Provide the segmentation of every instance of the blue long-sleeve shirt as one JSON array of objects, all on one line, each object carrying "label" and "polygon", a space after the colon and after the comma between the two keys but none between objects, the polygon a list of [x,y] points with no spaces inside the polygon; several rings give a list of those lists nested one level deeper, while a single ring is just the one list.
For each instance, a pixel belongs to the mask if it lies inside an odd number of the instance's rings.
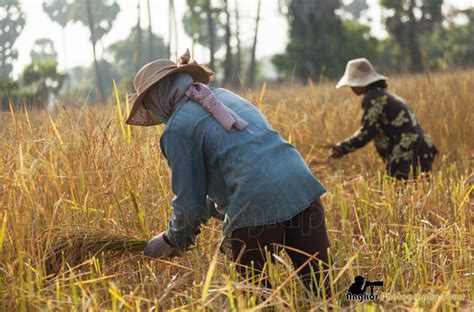
[{"label": "blue long-sleeve shirt", "polygon": [[325,189],[313,175],[295,147],[284,140],[279,133],[272,128],[260,112],[252,104],[235,94],[223,89],[212,89],[213,93],[218,99],[250,124],[244,131],[228,132],[200,105],[188,99],[179,102],[174,112],[168,121],[161,139],[161,149],[167,160],[172,173],[172,190],[175,196],[172,202],[173,214],[168,226],[167,237],[174,246],[183,249],[194,242],[195,232],[212,216],[216,215],[212,201],[222,208],[223,218],[223,236],[229,235],[233,230],[244,227],[275,223],[288,220],[309,206],[312,201],[324,193]]}]

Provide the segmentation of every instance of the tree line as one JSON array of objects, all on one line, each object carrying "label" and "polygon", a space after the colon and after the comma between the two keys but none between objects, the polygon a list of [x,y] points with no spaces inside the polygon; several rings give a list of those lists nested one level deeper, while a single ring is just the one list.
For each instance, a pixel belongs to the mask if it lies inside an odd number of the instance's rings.
[{"label": "tree line", "polygon": [[[30,54],[32,62],[24,68],[18,80],[13,80],[11,75],[18,53],[14,46],[26,23],[21,0],[0,0],[0,94],[3,110],[8,109],[9,103],[43,105],[58,97],[64,102],[86,101],[104,103],[112,92],[112,80],[123,81],[130,86],[134,73],[147,62],[160,58],[177,58],[179,52],[176,48],[179,36],[185,35],[192,39],[192,51],[197,45],[206,48],[209,54],[209,66],[219,73],[219,84],[236,88],[243,86],[254,86],[262,77],[262,62],[255,57],[260,37],[267,34],[259,34],[262,5],[262,0],[255,1],[255,9],[251,11],[254,26],[248,42],[242,42],[241,15],[238,0],[185,0],[188,7],[181,21],[177,20],[174,0],[168,0],[168,43],[152,27],[153,11],[150,5],[151,0],[135,0],[139,18],[126,39],[114,43],[105,48],[101,59],[97,53],[97,46],[114,25],[121,6],[114,0],[44,0],[41,6],[51,20],[59,25],[65,39],[67,25],[71,23],[81,23],[89,29],[90,47],[94,55],[93,64],[88,68],[68,68],[63,74],[57,70],[57,53],[53,41],[48,38],[38,38]],[[383,25],[389,35],[382,40],[371,35],[369,7],[366,0],[355,0],[343,2],[339,0],[278,0],[279,13],[286,17],[289,25],[289,40],[285,51],[272,57],[271,62],[277,70],[279,82],[318,80],[338,77],[344,70],[345,63],[352,58],[364,56],[372,60],[378,68],[389,73],[414,72],[471,66],[474,62],[474,7],[465,10],[443,9],[444,0],[378,0],[383,12]],[[178,34],[177,27],[178,21],[183,24],[185,34]],[[142,5],[146,5],[146,15],[142,16]],[[223,57],[216,57],[221,50]]]}]

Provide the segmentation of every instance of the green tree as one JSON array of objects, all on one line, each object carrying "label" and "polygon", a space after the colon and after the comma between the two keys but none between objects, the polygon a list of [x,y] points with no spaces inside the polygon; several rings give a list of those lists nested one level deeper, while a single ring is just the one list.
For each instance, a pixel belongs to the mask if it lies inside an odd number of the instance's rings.
[{"label": "green tree", "polygon": [[18,95],[19,90],[19,86],[18,82],[14,81],[9,78],[4,77],[0,76],[0,97],[2,105],[2,111],[7,111],[9,108],[9,101],[16,102]]},{"label": "green tree", "polygon": [[354,20],[360,20],[363,14],[363,13],[367,11],[369,7],[366,1],[367,0],[353,0],[349,3],[347,3],[343,4],[343,10],[349,14]]},{"label": "green tree", "polygon": [[[453,17],[452,21],[445,20],[444,25],[440,25],[431,33],[425,34],[420,40],[423,54],[426,58],[426,62],[429,69],[441,69],[465,67],[470,66],[474,66],[474,46],[471,39],[474,38],[474,8],[456,11],[451,13]],[[460,23],[456,21],[465,20],[466,22]]]},{"label": "green tree", "polygon": [[239,10],[238,1],[234,0],[235,11],[234,12],[235,30],[236,48],[235,62],[235,66],[232,71],[233,71],[233,76],[232,83],[233,87],[238,87],[241,81],[242,61],[241,49],[240,30],[240,14]]},{"label": "green tree", "polygon": [[306,82],[309,78],[317,80],[324,76],[337,77],[344,71],[345,64],[349,59],[363,56],[371,57],[370,53],[376,49],[377,41],[371,38],[368,27],[359,26],[355,20],[345,22],[335,13],[341,6],[340,0],[303,1],[299,0],[285,0],[280,2],[280,10],[288,19],[290,28],[289,37],[289,42],[286,48],[286,53],[274,56],[271,62],[286,76],[295,77],[298,81]]},{"label": "green tree", "polygon": [[35,41],[31,52],[30,53],[31,58],[34,60],[47,60],[51,59],[56,60],[57,58],[57,53],[55,48],[54,43],[51,39],[47,38],[40,38]]},{"label": "green tree", "polygon": [[61,27],[62,31],[62,35],[63,53],[67,70],[67,53],[66,36],[65,29],[68,24],[70,20],[72,0],[44,0],[43,5],[43,10],[53,22],[57,23]]},{"label": "green tree", "polygon": [[141,0],[137,0],[137,24],[135,28],[137,33],[136,40],[136,46],[135,50],[133,54],[133,60],[136,65],[136,71],[138,71],[139,70],[141,66],[140,62],[142,53],[142,35],[143,31],[141,27]]},{"label": "green tree", "polygon": [[43,5],[43,10],[53,22],[55,22],[61,26],[61,28],[65,28],[69,22],[72,0],[44,0]]},{"label": "green tree", "polygon": [[81,23],[89,28],[91,35],[90,41],[91,40],[94,58],[94,62],[96,82],[98,89],[99,96],[98,94],[99,101],[104,100],[105,92],[104,84],[102,79],[96,52],[96,44],[102,37],[110,31],[117,16],[120,10],[119,6],[115,0],[75,0],[71,9],[71,16],[72,20]]},{"label": "green tree", "polygon": [[294,73],[295,77],[301,81],[305,82],[309,78],[316,79],[323,74],[334,75],[342,70],[340,65],[341,59],[337,57],[340,48],[338,35],[342,34],[342,23],[340,19],[336,14],[336,10],[340,7],[340,0],[307,1],[291,0],[286,0],[286,13],[290,26],[290,40],[287,46],[285,55],[279,55],[274,58],[274,62],[276,66],[288,74]]},{"label": "green tree", "polygon": [[57,67],[57,61],[53,59],[46,60],[33,60],[31,64],[27,65],[20,76],[21,86],[29,90],[35,105],[39,106],[43,106],[47,104],[53,95],[57,97],[62,87],[66,76],[58,72]]},{"label": "green tree", "polygon": [[424,68],[424,62],[422,54],[422,50],[419,42],[421,35],[433,31],[434,27],[443,21],[442,8],[443,0],[381,0],[381,4],[387,11],[385,21],[386,28],[400,47],[400,51],[399,60],[406,65],[407,68],[413,71],[422,71]]},{"label": "green tree", "polygon": [[224,11],[226,21],[225,26],[225,40],[226,52],[224,68],[224,80],[223,78],[224,85],[228,85],[232,82],[232,78],[234,68],[233,67],[233,60],[231,42],[232,33],[231,28],[231,18],[228,5],[228,0],[223,0],[223,13]]},{"label": "green tree", "polygon": [[[344,48],[338,50],[337,57],[344,61],[340,64],[344,67],[347,61],[354,58],[363,57],[367,58],[376,64],[377,64],[377,68],[382,68],[381,63],[383,63],[381,56],[382,46],[378,40],[370,35],[370,27],[359,23],[355,19],[343,20],[343,32],[340,39]],[[342,74],[342,72],[338,72],[338,76]]]},{"label": "green tree", "polygon": [[255,25],[255,29],[254,38],[251,50],[250,61],[248,70],[247,75],[247,85],[252,86],[255,84],[256,74],[256,50],[258,38],[258,33],[260,17],[261,1],[262,0],[258,0],[256,16]]},{"label": "green tree", "polygon": [[13,62],[17,59],[18,55],[17,51],[13,48],[14,44],[23,30],[25,23],[25,19],[22,11],[20,2],[17,0],[0,0],[0,59],[0,76],[9,78],[13,69]]},{"label": "green tree", "polygon": [[15,108],[25,105],[31,106],[35,98],[35,94],[31,89],[27,88],[21,88],[19,82],[9,79],[11,78],[0,77],[0,98],[2,102],[2,111],[8,111],[10,104]]},{"label": "green tree", "polygon": [[214,70],[215,64],[215,53],[224,45],[225,32],[225,28],[221,20],[222,8],[214,5],[211,0],[187,0],[187,2],[189,9],[183,16],[183,24],[185,32],[193,41],[193,45],[197,43],[209,49],[210,59],[209,66]]},{"label": "green tree", "polygon": [[154,40],[152,25],[152,15],[151,11],[150,0],[147,0],[148,29],[148,61],[153,61],[156,56],[155,52],[154,54],[153,45],[154,47],[153,38]]},{"label": "green tree", "polygon": [[[95,64],[87,68],[74,68],[71,73],[71,76],[74,87],[65,94],[61,96],[61,101],[68,104],[76,104],[79,102],[84,103],[94,103],[100,100],[96,97],[99,95],[96,91],[96,82],[94,76],[96,69]],[[106,61],[105,59],[101,59],[96,63],[101,73],[103,79],[110,82],[115,81],[119,82],[123,77],[117,70],[116,66],[110,62]],[[113,91],[113,84],[111,83],[105,85],[104,94],[110,95]],[[79,79],[80,79],[79,84],[73,83]],[[134,69],[134,63],[130,64]]]},{"label": "green tree", "polygon": [[[121,76],[129,78],[134,75],[136,71],[136,67],[134,62],[130,62],[130,58],[136,51],[137,34],[138,32],[136,27],[134,27],[126,39],[114,43],[107,48],[106,55],[111,57],[117,69]],[[166,46],[162,37],[153,34],[153,39],[151,40],[153,44],[152,49],[154,58],[166,58],[167,56],[168,47]],[[139,68],[149,62],[148,56],[145,53],[141,53],[138,62]],[[150,42],[149,33],[142,30],[143,34],[143,40]]]}]

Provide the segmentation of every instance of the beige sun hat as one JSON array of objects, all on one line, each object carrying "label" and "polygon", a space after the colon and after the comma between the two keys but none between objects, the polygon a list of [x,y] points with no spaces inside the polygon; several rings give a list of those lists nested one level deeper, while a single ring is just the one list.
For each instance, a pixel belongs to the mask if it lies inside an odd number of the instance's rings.
[{"label": "beige sun hat", "polygon": [[347,64],[344,76],[340,80],[335,88],[348,87],[364,87],[374,82],[381,80],[387,80],[388,78],[376,72],[370,61],[365,58],[360,58],[356,59],[350,60]]},{"label": "beige sun hat", "polygon": [[175,73],[187,73],[193,78],[194,82],[200,82],[206,84],[214,77],[214,72],[204,65],[200,65],[195,61],[190,58],[189,48],[186,53],[180,57],[177,64],[170,60],[162,59],[154,61],[145,65],[139,70],[134,79],[134,85],[136,93],[131,96],[130,101],[132,108],[129,116],[126,121],[127,124],[141,126],[150,126],[157,125],[161,123],[155,114],[145,108],[143,104],[143,100],[148,90],[161,80]]}]

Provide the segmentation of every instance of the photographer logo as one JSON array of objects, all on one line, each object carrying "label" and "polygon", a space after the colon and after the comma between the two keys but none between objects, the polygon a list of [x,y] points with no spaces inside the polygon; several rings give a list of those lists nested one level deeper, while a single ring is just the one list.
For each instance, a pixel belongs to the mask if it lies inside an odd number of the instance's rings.
[{"label": "photographer logo", "polygon": [[[354,279],[354,283],[350,286],[346,296],[347,301],[357,301],[361,302],[366,301],[374,301],[379,299],[379,295],[374,293],[374,287],[383,287],[383,281],[374,281],[374,282],[367,280],[362,276],[358,276]],[[370,286],[370,294],[367,294],[366,290]]]}]

